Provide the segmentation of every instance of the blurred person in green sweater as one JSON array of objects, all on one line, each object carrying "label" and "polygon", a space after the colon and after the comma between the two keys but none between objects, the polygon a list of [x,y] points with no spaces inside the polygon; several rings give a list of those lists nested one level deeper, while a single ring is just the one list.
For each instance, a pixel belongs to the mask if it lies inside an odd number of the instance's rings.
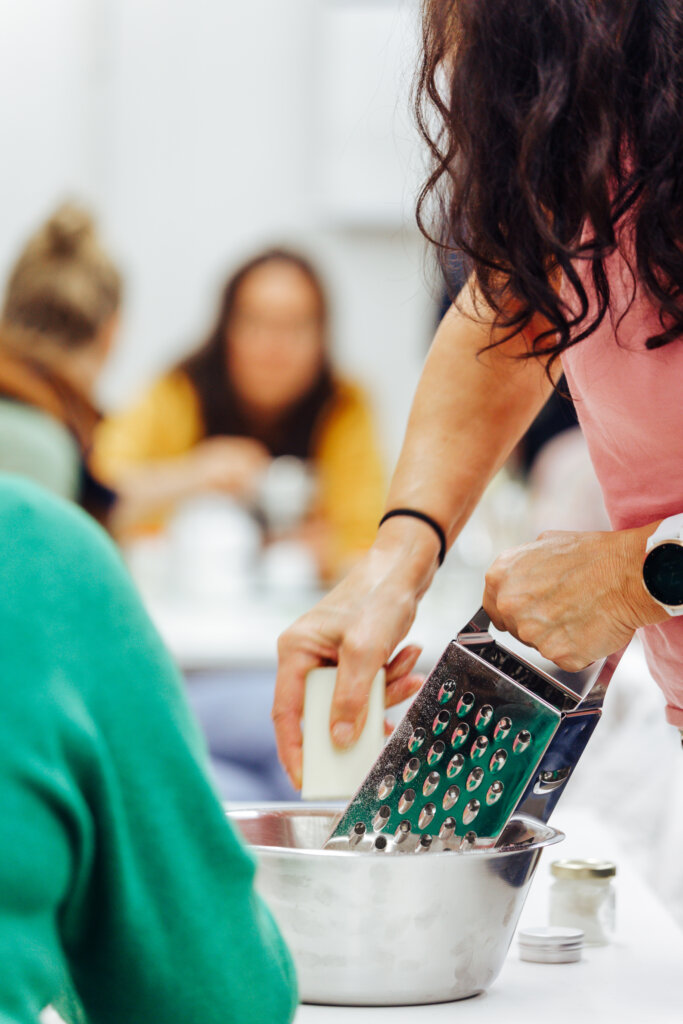
[{"label": "blurred person in green sweater", "polygon": [[45,1005],[54,1004],[66,1018],[96,1024],[284,1024],[293,1018],[297,988],[291,960],[272,918],[253,888],[254,862],[233,831],[206,776],[204,747],[186,706],[177,672],[145,613],[111,543],[101,529],[77,508],[16,477],[0,474],[0,678],[0,791],[3,797],[0,838],[0,1020],[5,1024],[36,1024]]}]

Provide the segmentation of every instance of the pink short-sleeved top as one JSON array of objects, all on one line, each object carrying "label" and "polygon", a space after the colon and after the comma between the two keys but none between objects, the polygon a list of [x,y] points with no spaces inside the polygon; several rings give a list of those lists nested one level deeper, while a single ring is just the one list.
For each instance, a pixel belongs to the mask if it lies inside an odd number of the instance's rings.
[{"label": "pink short-sleeved top", "polygon": [[[593,335],[563,353],[562,363],[614,530],[637,527],[683,512],[683,338],[654,351],[645,349],[647,338],[660,332],[657,308],[638,285],[632,307],[625,313],[634,288],[633,279],[622,252],[618,251],[605,262],[611,291],[611,311]],[[683,729],[683,616],[640,630],[650,670],[666,696],[668,721]],[[589,263],[581,261],[576,265],[589,295]],[[569,288],[563,287],[563,297],[573,306],[576,300]]]}]

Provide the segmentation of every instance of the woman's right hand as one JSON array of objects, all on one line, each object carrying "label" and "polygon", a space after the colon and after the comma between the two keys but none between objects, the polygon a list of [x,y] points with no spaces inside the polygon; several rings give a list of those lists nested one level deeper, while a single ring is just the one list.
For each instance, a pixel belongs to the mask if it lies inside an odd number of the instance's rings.
[{"label": "woman's right hand", "polygon": [[302,736],[301,725],[306,677],[309,671],[323,665],[338,664],[338,671],[330,722],[333,741],[341,748],[351,746],[358,738],[365,724],[370,687],[377,673],[384,665],[387,679],[386,706],[393,706],[412,696],[423,680],[412,673],[421,649],[410,644],[390,660],[393,651],[406,634],[414,620],[419,600],[429,584],[436,568],[439,543],[429,526],[414,520],[394,519],[384,524],[372,548],[350,573],[312,609],[281,635],[278,647],[278,670],[272,715],[280,758],[294,786],[300,789],[302,772]]},{"label": "woman's right hand", "polygon": [[190,489],[194,492],[207,491],[221,491],[241,497],[249,495],[255,488],[258,478],[266,469],[270,461],[270,456],[266,448],[259,442],[249,438],[217,436],[202,441],[187,455]]}]

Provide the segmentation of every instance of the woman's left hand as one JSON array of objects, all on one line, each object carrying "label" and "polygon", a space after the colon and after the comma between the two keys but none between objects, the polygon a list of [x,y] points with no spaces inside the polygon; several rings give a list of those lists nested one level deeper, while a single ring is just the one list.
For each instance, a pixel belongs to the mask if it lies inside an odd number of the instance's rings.
[{"label": "woman's left hand", "polygon": [[647,537],[657,528],[655,523],[638,529],[595,533],[549,532],[542,534],[535,542],[503,553],[487,572],[483,606],[497,629],[506,630],[566,671],[577,671],[625,646],[638,627],[667,619],[667,613],[645,590],[641,578]]}]

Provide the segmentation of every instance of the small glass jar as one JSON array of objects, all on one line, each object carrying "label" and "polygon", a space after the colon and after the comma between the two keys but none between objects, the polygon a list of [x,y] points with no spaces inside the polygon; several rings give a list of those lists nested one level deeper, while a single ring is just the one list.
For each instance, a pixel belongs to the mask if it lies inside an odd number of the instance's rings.
[{"label": "small glass jar", "polygon": [[615,888],[613,882],[616,875],[616,865],[608,861],[574,859],[556,861],[550,866],[554,881],[551,888],[550,905],[550,923],[554,926],[577,928],[584,932],[586,946],[606,946],[613,936],[615,927]]}]

